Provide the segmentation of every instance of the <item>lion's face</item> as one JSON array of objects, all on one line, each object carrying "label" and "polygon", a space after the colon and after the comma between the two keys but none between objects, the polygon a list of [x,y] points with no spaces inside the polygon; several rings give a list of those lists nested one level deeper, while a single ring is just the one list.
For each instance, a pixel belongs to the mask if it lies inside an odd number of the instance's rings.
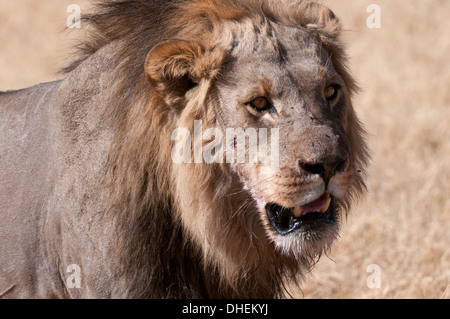
[{"label": "lion's face", "polygon": [[[330,62],[329,55],[312,35],[300,29],[274,25],[276,41],[263,35],[257,36],[252,46],[247,43],[237,44],[216,83],[218,101],[216,110],[218,123],[225,136],[227,128],[241,128],[248,133],[251,127],[257,132],[268,131],[267,149],[271,151],[271,160],[252,161],[248,155],[244,163],[230,163],[233,170],[239,177],[243,187],[250,192],[258,207],[261,219],[269,236],[282,251],[295,253],[301,250],[320,250],[334,239],[337,233],[338,213],[338,203],[347,195],[355,170],[349,142],[344,129],[344,121],[348,100],[345,84]],[[237,154],[239,143],[245,143],[236,136],[234,146]],[[247,139],[246,148],[249,155],[252,141]],[[274,129],[278,129],[278,146],[270,144],[277,143]],[[264,144],[265,140],[256,140],[260,144]]]},{"label": "lion's face", "polygon": [[[232,36],[225,34],[208,49],[203,46],[183,41],[170,41],[159,45],[150,53],[146,67],[148,79],[170,105],[181,108],[198,103],[196,114],[202,113],[205,103],[210,108],[207,112],[211,125],[223,133],[222,149],[229,168],[237,177],[238,187],[253,199],[253,208],[246,206],[257,214],[266,234],[282,253],[289,256],[316,255],[328,247],[337,236],[340,206],[348,202],[349,192],[354,186],[357,169],[355,165],[358,161],[355,157],[349,135],[353,134],[351,115],[350,93],[342,74],[337,73],[330,55],[315,36],[303,29],[270,22],[258,28],[244,23],[233,29]],[[245,150],[245,159],[237,159],[240,150]],[[253,136],[248,132],[256,132],[256,140]],[[230,129],[234,135],[230,138]]]}]

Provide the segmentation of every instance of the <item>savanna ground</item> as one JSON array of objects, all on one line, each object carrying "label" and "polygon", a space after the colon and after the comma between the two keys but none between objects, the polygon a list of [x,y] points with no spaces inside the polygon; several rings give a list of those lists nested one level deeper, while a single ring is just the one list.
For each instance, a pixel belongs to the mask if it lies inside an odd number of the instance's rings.
[{"label": "savanna ground", "polygon": [[[341,19],[346,30],[345,37],[351,59],[351,70],[362,88],[354,104],[369,133],[368,139],[372,152],[372,161],[367,180],[369,195],[352,209],[343,224],[340,237],[327,256],[323,256],[303,286],[301,291],[294,291],[297,298],[450,298],[450,72],[448,58],[450,51],[450,0],[358,0],[324,0]],[[77,3],[84,13],[89,7],[86,0],[0,0],[0,90],[16,89],[59,78],[57,71],[66,64],[74,39],[83,40],[83,28],[65,32],[68,4]],[[375,3],[381,7],[381,28],[369,29],[366,22],[370,14],[366,10],[370,3]]]}]

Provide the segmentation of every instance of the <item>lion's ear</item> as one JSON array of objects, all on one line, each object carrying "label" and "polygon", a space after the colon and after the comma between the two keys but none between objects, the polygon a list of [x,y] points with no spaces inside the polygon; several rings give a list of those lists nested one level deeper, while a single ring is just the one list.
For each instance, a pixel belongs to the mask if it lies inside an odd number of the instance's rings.
[{"label": "lion's ear", "polygon": [[209,51],[199,44],[180,40],[167,40],[156,45],[149,53],[146,60],[145,67],[146,76],[152,87],[164,97],[168,101],[184,99],[186,92],[199,84],[202,79],[211,79],[216,76],[224,58],[224,52],[219,50]]},{"label": "lion's ear", "polygon": [[305,7],[301,8],[301,23],[305,28],[316,31],[323,36],[328,38],[335,39],[339,36],[342,28],[339,19],[335,15],[331,9],[322,4],[314,2],[306,3]]}]

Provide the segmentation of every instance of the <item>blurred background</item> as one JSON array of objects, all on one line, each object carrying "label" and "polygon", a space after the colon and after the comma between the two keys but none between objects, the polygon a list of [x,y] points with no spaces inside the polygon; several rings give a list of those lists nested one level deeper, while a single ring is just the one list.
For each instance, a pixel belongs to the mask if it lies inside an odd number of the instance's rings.
[{"label": "blurred background", "polygon": [[[350,67],[362,90],[354,100],[354,105],[368,132],[368,140],[372,153],[372,160],[367,181],[369,191],[367,197],[354,206],[342,225],[341,236],[327,255],[322,257],[299,291],[293,291],[296,298],[450,298],[450,67],[449,63],[450,47],[450,0],[358,0],[323,0],[341,19],[345,30],[344,37],[351,58]],[[67,17],[72,13],[65,11],[70,3],[79,4],[83,13],[89,11],[88,0],[23,0],[11,1],[1,0],[0,8],[0,90],[17,89],[60,78],[58,70],[68,64],[73,45],[85,36],[82,23],[80,29],[65,30]],[[374,12],[367,12],[367,7],[375,2],[381,10],[380,28],[368,28],[367,20]]]}]

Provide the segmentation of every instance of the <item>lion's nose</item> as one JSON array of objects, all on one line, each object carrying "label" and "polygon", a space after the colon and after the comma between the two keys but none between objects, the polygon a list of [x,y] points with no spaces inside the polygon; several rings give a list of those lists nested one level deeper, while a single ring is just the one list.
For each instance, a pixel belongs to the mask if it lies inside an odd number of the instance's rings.
[{"label": "lion's nose", "polygon": [[305,162],[299,161],[299,165],[301,169],[308,173],[312,175],[318,175],[323,178],[326,183],[335,175],[340,172],[344,171],[347,165],[347,159],[338,159],[338,160],[330,162],[309,163]]}]

